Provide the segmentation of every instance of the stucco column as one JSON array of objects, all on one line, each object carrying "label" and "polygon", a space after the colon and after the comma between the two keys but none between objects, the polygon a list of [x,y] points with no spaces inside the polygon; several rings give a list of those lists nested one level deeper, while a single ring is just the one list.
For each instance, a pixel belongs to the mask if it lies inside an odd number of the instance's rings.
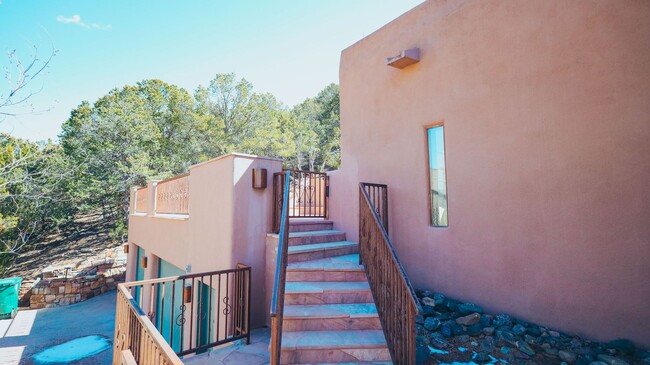
[{"label": "stucco column", "polygon": [[148,186],[147,193],[147,198],[148,202],[147,207],[147,216],[154,216],[156,211],[156,191],[159,180],[150,180],[152,181],[148,181],[147,188]]},{"label": "stucco column", "polygon": [[129,214],[134,214],[136,210],[136,194],[138,187],[131,187],[130,190],[129,210]]}]

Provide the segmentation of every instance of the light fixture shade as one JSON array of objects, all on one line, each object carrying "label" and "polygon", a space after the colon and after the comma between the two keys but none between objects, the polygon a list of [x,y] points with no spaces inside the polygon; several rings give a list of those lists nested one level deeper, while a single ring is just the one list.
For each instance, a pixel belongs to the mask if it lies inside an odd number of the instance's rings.
[{"label": "light fixture shade", "polygon": [[253,181],[252,182],[252,187],[255,189],[265,189],[267,186],[267,169],[261,168],[254,168],[252,172],[253,172],[252,177]]},{"label": "light fixture shade", "polygon": [[143,268],[147,268],[147,265],[148,261],[147,257],[143,257],[141,260],[141,267]]},{"label": "light fixture shade", "polygon": [[400,52],[400,54],[394,57],[390,57],[386,59],[386,65],[400,69],[402,69],[416,63],[420,61],[420,48],[411,48]]},{"label": "light fixture shade", "polygon": [[123,252],[128,254],[129,250],[129,244],[127,243],[128,244],[124,244],[123,247]]},{"label": "light fixture shade", "polygon": [[184,285],[183,292],[183,302],[186,303],[190,303],[192,300],[192,285],[188,283]]}]

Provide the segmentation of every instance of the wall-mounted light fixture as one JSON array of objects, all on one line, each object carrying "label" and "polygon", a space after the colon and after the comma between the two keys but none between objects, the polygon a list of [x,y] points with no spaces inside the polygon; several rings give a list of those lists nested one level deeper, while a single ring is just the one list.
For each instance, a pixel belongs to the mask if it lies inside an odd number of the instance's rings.
[{"label": "wall-mounted light fixture", "polygon": [[141,267],[143,268],[147,268],[147,264],[148,262],[147,257],[143,257],[141,260]]},{"label": "wall-mounted light fixture", "polygon": [[420,48],[411,48],[400,52],[400,54],[396,56],[387,58],[385,63],[389,66],[401,69],[416,63],[420,61]]},{"label": "wall-mounted light fixture", "polygon": [[124,244],[123,247],[123,252],[127,254],[128,254],[129,250],[129,244],[127,243],[128,244]]},{"label": "wall-mounted light fixture", "polygon": [[255,189],[265,189],[267,186],[267,169],[261,168],[254,168],[252,171],[253,178],[252,187]]},{"label": "wall-mounted light fixture", "polygon": [[186,283],[183,289],[183,302],[186,303],[190,303],[192,300],[192,284],[190,283]]}]

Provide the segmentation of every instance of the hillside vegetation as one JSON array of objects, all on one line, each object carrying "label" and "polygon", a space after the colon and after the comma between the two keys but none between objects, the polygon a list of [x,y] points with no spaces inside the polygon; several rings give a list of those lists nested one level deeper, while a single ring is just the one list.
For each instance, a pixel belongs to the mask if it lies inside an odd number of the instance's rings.
[{"label": "hillside vegetation", "polygon": [[93,103],[85,101],[72,111],[68,120],[63,123],[58,142],[33,142],[16,138],[4,133],[0,137],[0,276],[10,273],[14,264],[24,265],[28,260],[17,259],[29,253],[30,259],[47,249],[43,243],[54,242],[58,252],[73,244],[82,230],[84,238],[93,233],[79,226],[86,216],[94,216],[93,224],[109,234],[101,240],[116,243],[125,241],[130,186],[146,184],[148,179],[164,179],[186,171],[189,166],[229,152],[239,152],[283,158],[287,168],[322,170],[337,168],[340,162],[339,89],[332,83],[316,95],[291,108],[284,106],[272,94],[255,92],[250,83],[231,74],[217,74],[208,86],[199,86],[193,94],[180,87],[157,80],[146,80],[111,91]]}]

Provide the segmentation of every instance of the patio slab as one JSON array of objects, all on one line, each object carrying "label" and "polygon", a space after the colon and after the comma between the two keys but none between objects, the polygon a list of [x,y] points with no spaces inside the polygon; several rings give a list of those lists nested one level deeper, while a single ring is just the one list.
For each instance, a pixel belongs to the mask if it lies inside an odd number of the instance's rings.
[{"label": "patio slab", "polygon": [[[97,335],[107,338],[112,345],[115,316],[115,307],[116,291],[111,291],[78,304],[47,309],[20,311],[14,319],[0,320],[0,364],[5,365],[25,365],[40,364],[34,360],[33,356],[43,350],[62,343],[85,336]],[[112,363],[112,352],[110,348],[95,355],[67,363],[73,365],[87,364],[92,365],[107,365]]]},{"label": "patio slab", "polygon": [[182,362],[186,365],[225,365],[236,364],[261,365],[270,363],[270,357],[268,349],[270,338],[270,329],[266,328],[251,330],[251,344],[247,346],[245,340],[241,340],[216,348],[211,351],[206,353],[184,358]]}]

